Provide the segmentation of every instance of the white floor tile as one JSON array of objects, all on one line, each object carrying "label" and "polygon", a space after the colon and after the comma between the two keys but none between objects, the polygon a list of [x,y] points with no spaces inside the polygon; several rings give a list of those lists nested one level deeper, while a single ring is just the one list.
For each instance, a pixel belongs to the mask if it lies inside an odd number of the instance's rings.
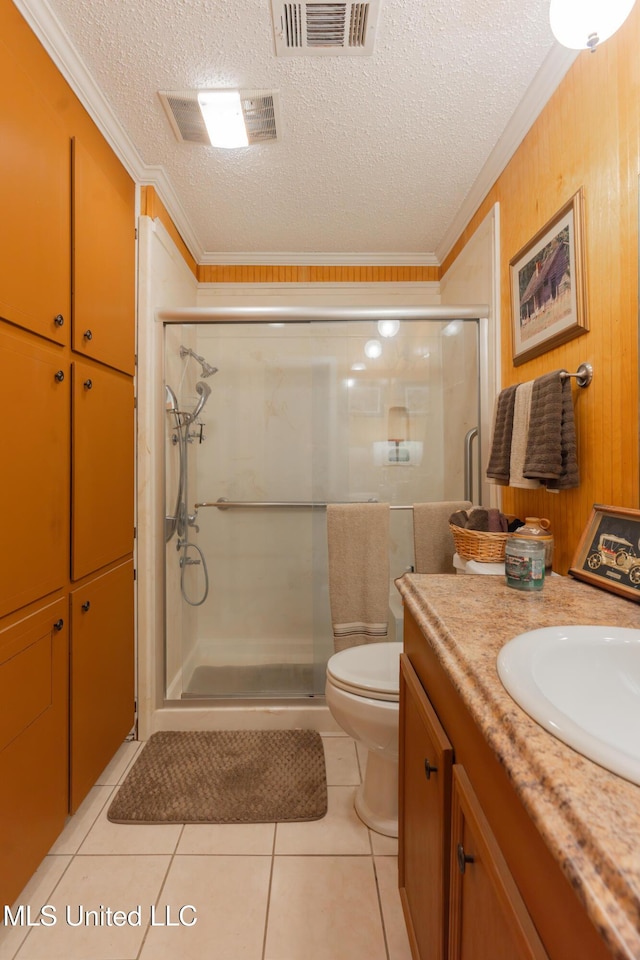
[{"label": "white floor tile", "polygon": [[[48,902],[55,908],[56,925],[38,927],[31,930],[17,955],[17,960],[119,960],[136,960],[149,920],[150,906],[156,902],[170,862],[169,856],[115,856],[85,857],[75,856]],[[122,927],[107,922],[77,925],[89,911],[98,911],[98,918],[107,917],[105,910],[124,911],[130,918]],[[136,921],[139,908],[140,926]]]},{"label": "white floor tile", "polygon": [[180,855],[191,855],[195,854],[208,855],[272,855],[275,832],[275,823],[261,823],[259,824],[186,824],[180,839],[176,853]]},{"label": "white floor tile", "polygon": [[374,873],[371,858],[365,857],[275,857],[274,864],[267,932],[265,960],[387,960]]},{"label": "white floor tile", "polygon": [[145,855],[174,854],[183,828],[183,824],[121,824],[113,823],[107,819],[107,808],[104,808],[77,852],[81,855]]},{"label": "white floor tile", "polygon": [[177,856],[173,860],[156,914],[163,920],[169,907],[173,922],[179,922],[179,908],[183,907],[186,924],[196,918],[196,924],[151,928],[141,953],[141,960],[244,960],[261,960],[268,900],[271,857]]},{"label": "white floor tile", "polygon": [[143,745],[142,741],[125,741],[96,781],[97,785],[116,785],[122,781]]},{"label": "white floor tile", "polygon": [[373,854],[381,856],[398,856],[398,839],[386,836],[370,830],[370,838]]},{"label": "white floor tile", "polygon": [[75,854],[91,829],[103,809],[110,800],[114,790],[113,786],[95,786],[89,792],[75,814],[69,819],[63,831],[50,850],[50,854]]},{"label": "white floor tile", "polygon": [[317,821],[282,823],[277,824],[276,833],[275,854],[280,855],[369,855],[371,851],[368,829],[357,816],[353,806],[356,787],[350,786],[328,787],[328,811],[325,817]]},{"label": "white floor tile", "polygon": [[6,926],[0,927],[0,960],[13,960],[14,956],[30,930],[24,921],[25,913],[20,916],[17,909],[21,906],[30,908],[31,919],[36,922],[41,906],[49,903],[54,890],[57,884],[72,860],[71,856],[60,855],[56,856],[49,855],[44,859],[27,885],[17,900],[12,906],[12,917],[24,919],[15,926]]},{"label": "white floor tile", "polygon": [[344,737],[335,737],[329,738],[323,737],[327,781],[328,785],[356,785],[360,783],[360,774],[354,741],[350,738]]},{"label": "white floor tile", "polygon": [[388,856],[374,857],[374,861],[382,910],[383,920],[389,955],[389,960],[411,960],[411,954],[398,887],[398,866],[396,857]]}]

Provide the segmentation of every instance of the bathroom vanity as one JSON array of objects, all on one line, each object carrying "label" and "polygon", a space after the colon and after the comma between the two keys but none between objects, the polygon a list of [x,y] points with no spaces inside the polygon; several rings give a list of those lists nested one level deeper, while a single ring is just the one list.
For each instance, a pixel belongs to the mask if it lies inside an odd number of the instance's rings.
[{"label": "bathroom vanity", "polygon": [[397,583],[405,605],[404,653],[401,659],[400,701],[399,886],[414,960],[612,960],[640,959],[640,788],[578,754],[538,725],[509,696],[497,675],[496,658],[501,647],[516,635],[540,627],[562,624],[602,624],[640,628],[640,606],[564,576],[547,581],[541,593],[523,593],[507,588],[502,577],[462,577],[407,574]]}]

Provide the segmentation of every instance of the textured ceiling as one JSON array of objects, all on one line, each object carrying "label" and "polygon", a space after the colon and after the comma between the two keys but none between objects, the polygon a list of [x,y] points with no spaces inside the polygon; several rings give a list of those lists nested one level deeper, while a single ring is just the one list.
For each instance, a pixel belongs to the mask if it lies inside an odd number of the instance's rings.
[{"label": "textured ceiling", "polygon": [[[548,0],[382,0],[374,54],[369,57],[276,58],[269,0],[48,0],[49,6],[146,166],[162,167],[204,259],[243,253],[434,254],[502,133],[554,44],[548,22]],[[280,90],[281,128],[278,142],[228,151],[177,142],[158,98],[157,91],[226,86]]]}]

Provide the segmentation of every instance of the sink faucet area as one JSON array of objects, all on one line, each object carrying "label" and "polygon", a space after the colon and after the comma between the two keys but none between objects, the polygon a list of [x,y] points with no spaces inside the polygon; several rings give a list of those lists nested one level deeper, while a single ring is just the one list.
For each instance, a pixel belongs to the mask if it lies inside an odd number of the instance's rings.
[{"label": "sink faucet area", "polygon": [[610,771],[640,786],[640,630],[615,626],[569,625],[536,629],[516,636],[502,647],[497,658],[498,675],[507,691],[523,710],[552,735]]}]

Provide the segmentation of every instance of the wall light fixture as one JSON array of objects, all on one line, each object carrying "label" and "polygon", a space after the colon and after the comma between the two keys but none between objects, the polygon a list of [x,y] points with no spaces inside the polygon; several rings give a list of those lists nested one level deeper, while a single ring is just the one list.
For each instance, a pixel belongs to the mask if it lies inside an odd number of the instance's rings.
[{"label": "wall light fixture", "polygon": [[598,44],[602,43],[614,34],[624,22],[633,8],[635,0],[551,0],[549,13],[552,32],[560,44],[571,49],[589,49],[593,52]]}]

